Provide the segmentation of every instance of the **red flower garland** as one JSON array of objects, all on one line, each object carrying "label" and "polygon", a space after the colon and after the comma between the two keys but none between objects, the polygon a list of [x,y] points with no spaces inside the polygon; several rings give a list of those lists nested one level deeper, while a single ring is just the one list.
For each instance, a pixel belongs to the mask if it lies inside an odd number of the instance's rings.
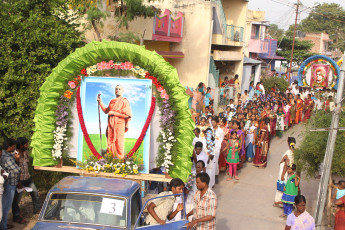
[{"label": "red flower garland", "polygon": [[[81,103],[80,94],[80,87],[78,87],[77,92],[77,108],[78,116],[82,132],[84,137],[87,144],[94,156],[95,156],[99,159],[103,158],[102,157],[97,151],[94,146],[90,139],[88,134],[83,116]],[[148,128],[152,119],[156,103],[155,104],[156,100],[152,95],[151,105],[148,116],[140,135],[131,151],[127,154],[127,158],[129,158],[133,156],[133,154],[137,151],[141,144],[146,134]]]},{"label": "red flower garland", "polygon": [[91,141],[86,128],[84,119],[82,111],[80,95],[80,87],[78,87],[77,92],[77,99],[76,97],[77,105],[77,109],[79,121],[83,135],[87,144],[94,156],[95,156],[99,159],[103,158],[102,157],[97,151],[93,145]]},{"label": "red flower garland", "polygon": [[140,135],[131,151],[127,154],[127,158],[128,158],[132,157],[135,152],[137,151],[141,144],[146,134],[148,128],[152,119],[152,118],[154,111],[156,102],[156,98],[152,96],[151,105],[147,119],[145,124],[142,130]]}]

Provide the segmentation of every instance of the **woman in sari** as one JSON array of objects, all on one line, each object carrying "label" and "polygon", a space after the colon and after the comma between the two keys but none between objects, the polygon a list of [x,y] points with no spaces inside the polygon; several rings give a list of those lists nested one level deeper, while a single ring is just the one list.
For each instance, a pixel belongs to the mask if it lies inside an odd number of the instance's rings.
[{"label": "woman in sari", "polygon": [[304,196],[303,195],[299,195],[294,198],[296,208],[295,211],[290,214],[287,218],[285,230],[314,230],[315,228],[315,222],[313,218],[306,210],[306,200]]},{"label": "woman in sari", "polygon": [[289,125],[290,123],[289,127],[290,126],[293,124],[295,124],[296,116],[296,106],[295,101],[292,97],[292,99],[290,99],[290,118]]},{"label": "woman in sari", "polygon": [[259,97],[262,92],[262,89],[260,88],[260,84],[259,81],[256,85],[255,90],[256,95],[257,93],[257,97]]},{"label": "woman in sari", "polygon": [[305,122],[310,118],[311,114],[312,111],[314,107],[314,103],[312,99],[311,98],[311,94],[308,94],[308,97],[305,101],[305,111],[303,119],[303,122]]},{"label": "woman in sari", "polygon": [[295,147],[296,141],[294,137],[288,137],[287,141],[289,148],[283,155],[282,158],[281,162],[279,164],[279,170],[277,184],[277,188],[275,197],[275,201],[273,205],[275,207],[282,207],[282,203],[281,200],[283,195],[283,191],[277,190],[279,189],[278,185],[284,186],[286,184],[288,177],[287,170],[288,166],[291,166],[294,162],[293,153],[295,149]]},{"label": "woman in sari", "polygon": [[269,133],[269,118],[265,118],[265,126],[261,128],[260,129],[260,130],[257,143],[257,147],[255,153],[254,162],[253,160],[253,165],[260,168],[265,168],[267,165],[267,157],[269,149],[270,134]]},{"label": "woman in sari", "polygon": [[285,130],[287,130],[289,126],[290,114],[290,106],[285,100],[284,103],[284,110],[283,110],[285,114],[284,122]]},{"label": "woman in sari", "polygon": [[205,96],[204,87],[204,83],[200,82],[198,85],[198,87],[195,92],[196,92],[196,112],[199,113],[203,112],[204,110],[203,111],[204,101],[204,94]]},{"label": "woman in sari", "polygon": [[254,122],[255,122],[255,115],[252,115],[248,121],[250,122],[245,139],[246,155],[248,162],[250,162],[251,163],[254,157],[255,149],[255,143],[257,132]]},{"label": "woman in sari", "polygon": [[226,170],[226,156],[229,150],[227,147],[227,145],[229,138],[229,131],[230,131],[226,124],[227,124],[227,120],[228,119],[224,118],[220,120],[219,125],[220,128],[223,129],[224,134],[224,138],[221,145],[221,149],[219,157],[219,162],[218,160],[219,166],[219,171],[222,172]]},{"label": "woman in sari", "polygon": [[335,214],[335,221],[334,230],[344,230],[345,228],[345,196],[344,196],[339,199],[335,201],[335,205],[338,205],[338,210]]},{"label": "woman in sari", "polygon": [[271,137],[277,136],[276,135],[276,127],[277,121],[276,116],[276,112],[273,108],[272,110],[272,107],[274,108],[276,108],[277,104],[275,103],[273,103],[273,106],[271,107],[271,110],[268,116],[270,119],[270,125],[271,129],[270,133]]},{"label": "woman in sari", "polygon": [[303,109],[304,105],[303,104],[303,100],[301,99],[299,94],[297,95],[296,106],[296,118],[295,123],[297,124],[302,121]]},{"label": "woman in sari", "polygon": [[273,132],[273,123],[274,123],[274,133],[275,135],[275,122],[274,122],[273,121],[273,117],[274,119],[275,115],[272,110],[270,105],[268,104],[266,104],[265,109],[261,114],[261,119],[260,128],[264,127],[265,126],[266,118],[270,119],[269,120],[269,125],[268,129],[271,136]]}]

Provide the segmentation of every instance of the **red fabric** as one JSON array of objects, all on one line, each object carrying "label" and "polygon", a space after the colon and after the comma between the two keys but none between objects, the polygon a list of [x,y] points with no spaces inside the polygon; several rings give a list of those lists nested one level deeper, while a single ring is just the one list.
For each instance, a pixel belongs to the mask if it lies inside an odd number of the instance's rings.
[{"label": "red fabric", "polygon": [[226,167],[226,156],[229,150],[230,149],[226,148],[227,144],[227,140],[223,140],[221,146],[221,150],[224,150],[220,152],[218,163],[219,165],[219,170],[221,171],[225,171]]},{"label": "red fabric", "polygon": [[271,136],[276,136],[276,117],[270,119],[270,123],[271,133],[270,132]]},{"label": "red fabric", "polygon": [[345,230],[345,212],[344,207],[345,209],[344,205],[345,207],[345,200],[343,196],[341,199],[343,203],[342,208],[336,212],[335,217],[335,221],[334,230]]},{"label": "red fabric", "polygon": [[343,210],[339,210],[335,215],[335,221],[334,230],[345,230],[345,211]]},{"label": "red fabric", "polygon": [[297,99],[296,106],[296,118],[295,123],[297,124],[302,121],[303,105],[303,100],[301,99]]},{"label": "red fabric", "polygon": [[[263,138],[263,142],[267,142],[268,144],[267,149],[268,147],[267,154],[267,155],[263,155],[262,152],[262,146],[263,145],[259,146],[259,142],[256,148],[255,155],[253,162],[253,163],[255,166],[266,167],[267,165],[267,157],[269,151],[270,137],[267,127],[266,125],[263,129],[265,130],[265,134],[261,133],[260,135],[265,135]],[[259,135],[259,139],[261,138]]]},{"label": "red fabric", "polygon": [[135,152],[137,151],[141,144],[144,138],[148,128],[152,119],[152,118],[154,111],[156,103],[156,101],[155,97],[152,97],[150,110],[145,124],[142,130],[140,135],[131,151],[127,154],[127,158],[128,158],[132,157]]},{"label": "red fabric", "polygon": [[77,104],[77,108],[79,121],[81,128],[82,131],[86,142],[94,156],[95,156],[99,159],[103,158],[102,157],[97,151],[93,145],[90,139],[86,128],[85,123],[83,116],[80,98],[80,87],[78,87],[77,92],[77,99],[76,97]]}]

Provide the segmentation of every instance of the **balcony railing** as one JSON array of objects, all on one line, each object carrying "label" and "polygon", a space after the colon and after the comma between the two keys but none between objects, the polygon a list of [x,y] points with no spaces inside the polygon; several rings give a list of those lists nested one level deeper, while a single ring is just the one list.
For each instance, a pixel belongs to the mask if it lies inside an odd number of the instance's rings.
[{"label": "balcony railing", "polygon": [[244,28],[242,27],[231,25],[226,25],[226,36],[228,40],[236,42],[243,42],[243,40]]},{"label": "balcony railing", "polygon": [[210,67],[209,72],[212,73],[213,77],[215,81],[216,86],[218,86],[219,82],[219,70],[216,69],[215,61],[214,60],[213,56],[211,56],[210,59]]}]

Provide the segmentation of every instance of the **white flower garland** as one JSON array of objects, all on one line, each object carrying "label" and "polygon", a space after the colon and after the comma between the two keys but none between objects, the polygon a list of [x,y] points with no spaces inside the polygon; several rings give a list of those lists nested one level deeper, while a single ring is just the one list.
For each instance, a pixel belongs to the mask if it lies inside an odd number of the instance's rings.
[{"label": "white flower garland", "polygon": [[66,125],[62,126],[57,126],[55,131],[54,132],[54,143],[52,151],[52,155],[55,161],[56,160],[62,158],[63,148],[63,143],[66,139],[67,141],[66,134]]},{"label": "white flower garland", "polygon": [[172,157],[171,152],[171,148],[173,147],[173,143],[177,141],[176,140],[172,133],[168,130],[164,131],[162,130],[160,131],[163,140],[162,147],[165,151],[164,156],[164,161],[162,165],[166,169],[167,173],[171,165],[173,165],[172,160],[171,162]]},{"label": "white flower garland", "polygon": [[115,174],[121,174],[126,175],[131,174],[137,174],[139,173],[138,169],[139,169],[138,165],[137,165],[132,161],[126,161],[126,163],[117,163],[115,164],[111,162],[109,165],[109,163],[101,164],[97,161],[91,161],[84,167],[82,168],[89,171],[93,171],[97,173],[111,170],[114,171]]}]

